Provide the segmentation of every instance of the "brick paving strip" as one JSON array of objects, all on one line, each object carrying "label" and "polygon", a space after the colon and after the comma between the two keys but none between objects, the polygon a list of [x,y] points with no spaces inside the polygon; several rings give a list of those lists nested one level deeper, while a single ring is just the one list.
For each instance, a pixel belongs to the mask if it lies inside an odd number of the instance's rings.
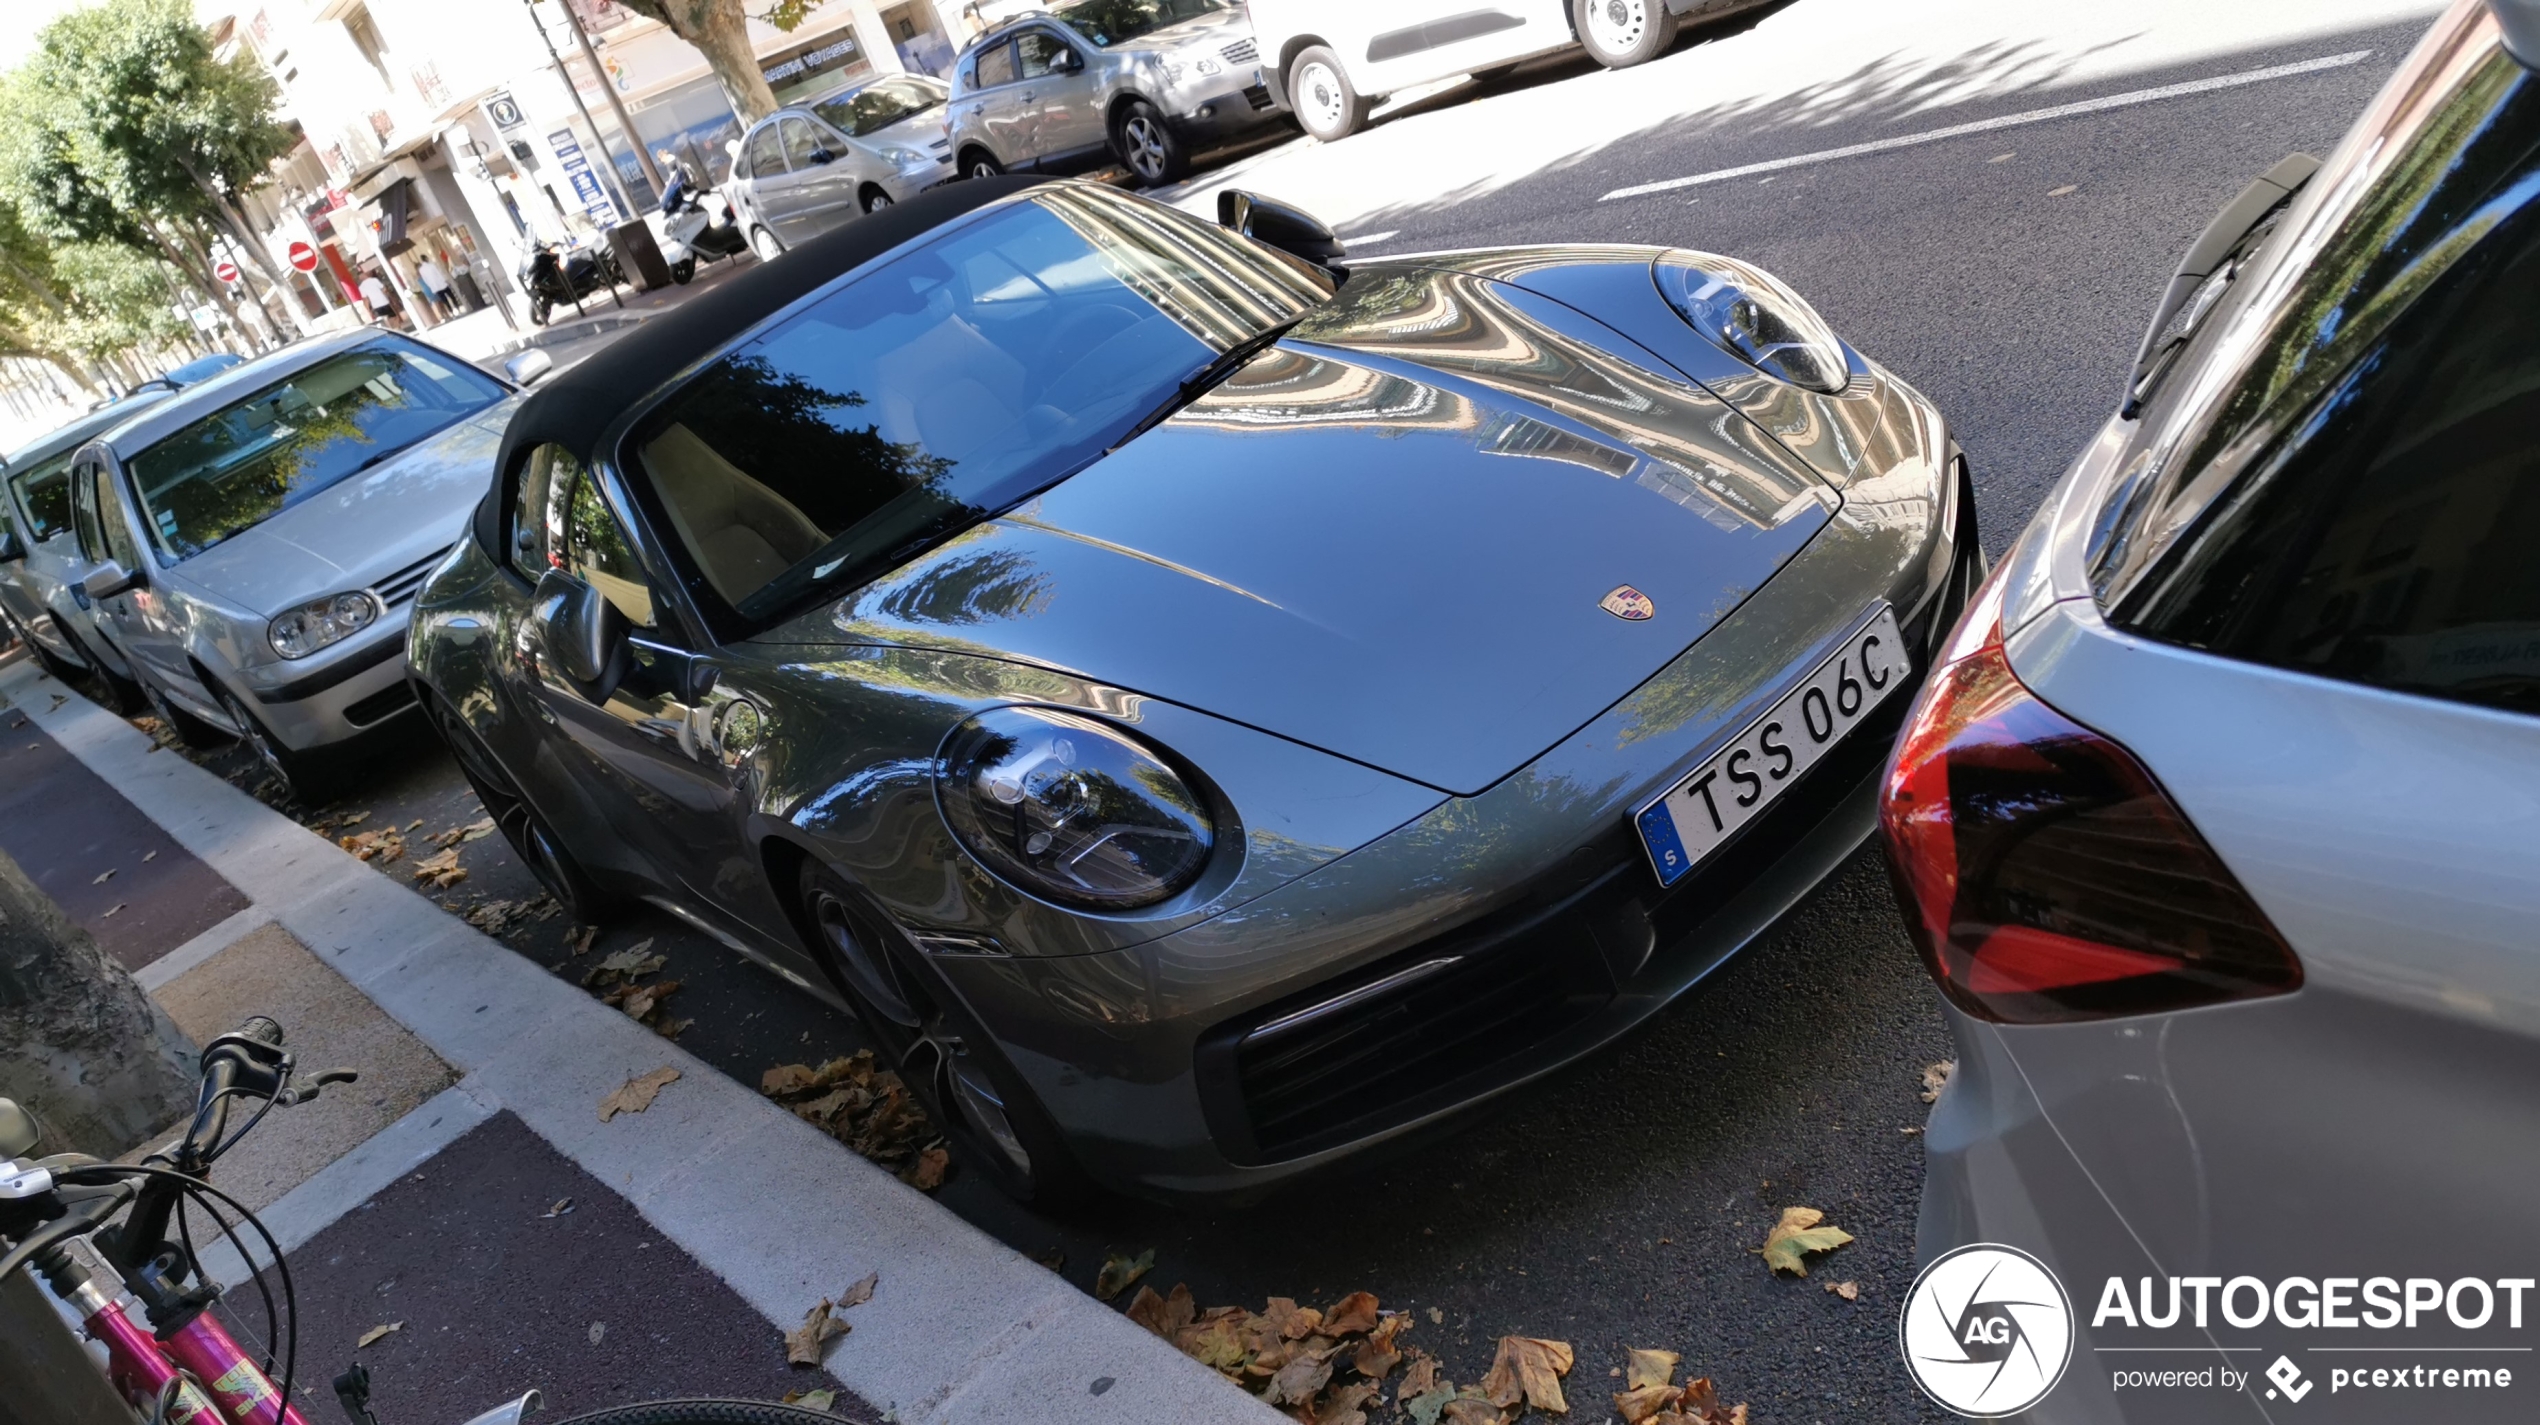
[{"label": "brick paving strip", "polygon": [[[404,1324],[366,1350],[383,1421],[457,1419],[535,1385],[561,1410],[678,1393],[774,1396],[821,1380],[783,1367],[778,1333],[870,1271],[881,1283],[826,1358],[842,1417],[910,1422],[1267,1422],[1282,1418],[1137,1326],[654,1032],[560,981],[422,898],[75,695],[22,660],[0,669],[1,722],[45,787],[5,794],[0,846],[65,846],[85,826],[89,859],[154,857],[168,910],[116,952],[198,1040],[259,1007],[285,1021],[305,1072],[342,1064],[363,1070],[362,1083],[270,1118],[223,1168],[221,1183],[249,1200],[289,1254],[303,1309],[301,1374],[319,1390],[373,1326]],[[599,1121],[599,1101],[629,1080],[665,1066],[681,1072],[646,1112]],[[253,1290],[236,1290],[225,1306],[253,1338],[263,1326]],[[207,1271],[236,1284],[246,1273],[225,1246],[204,1251]],[[53,882],[69,890],[85,860],[54,850]],[[81,901],[92,930],[113,919]]]}]

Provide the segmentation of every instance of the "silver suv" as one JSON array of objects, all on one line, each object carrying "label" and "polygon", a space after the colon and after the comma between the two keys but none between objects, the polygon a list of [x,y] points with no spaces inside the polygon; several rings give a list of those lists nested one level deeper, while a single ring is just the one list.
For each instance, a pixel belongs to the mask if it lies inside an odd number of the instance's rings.
[{"label": "silver suv", "polygon": [[961,174],[976,177],[1017,169],[1068,171],[1121,163],[1141,185],[1169,183],[1187,174],[1192,152],[1285,120],[1263,80],[1253,33],[1243,6],[1223,0],[1064,0],[989,32],[964,52],[956,66],[949,128]]}]

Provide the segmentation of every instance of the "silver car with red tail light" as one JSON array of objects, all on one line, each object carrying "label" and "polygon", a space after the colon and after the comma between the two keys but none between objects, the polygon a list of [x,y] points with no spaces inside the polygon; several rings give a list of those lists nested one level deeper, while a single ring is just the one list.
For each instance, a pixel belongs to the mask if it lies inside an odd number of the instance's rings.
[{"label": "silver car with red tail light", "polygon": [[[1946,1001],[1960,1066],[1931,1118],[1919,1247],[1937,1279],[1958,1249],[1994,1242],[2034,1257],[2062,1282],[2075,1349],[2058,1383],[2000,1339],[1906,1350],[1910,1369],[1943,1402],[1980,1416],[2027,1403],[2033,1420],[2532,1419],[2540,1386],[2540,1216],[2528,1207],[2540,1167],[2540,671],[2540,176],[2540,3],[2460,0],[2325,163],[2296,155],[2251,185],[2194,246],[2161,304],[2114,417],[2074,466],[1956,630],[1900,736],[1883,794],[1883,829],[1907,918]],[[1977,1302],[1917,1291],[1902,1339],[1925,1311],[1971,1320]]]}]

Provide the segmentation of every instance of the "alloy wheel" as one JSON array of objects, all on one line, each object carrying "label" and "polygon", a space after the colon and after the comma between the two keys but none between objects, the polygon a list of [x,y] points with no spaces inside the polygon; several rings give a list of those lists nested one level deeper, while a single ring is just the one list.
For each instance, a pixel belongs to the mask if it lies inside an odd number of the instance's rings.
[{"label": "alloy wheel", "polygon": [[753,228],[750,241],[753,250],[760,262],[772,262],[782,255],[784,249],[776,237],[767,228]]},{"label": "alloy wheel", "polygon": [[868,214],[880,212],[893,206],[894,201],[887,192],[877,189],[867,193],[863,201],[863,211]]},{"label": "alloy wheel", "polygon": [[1129,117],[1122,126],[1124,157],[1129,167],[1142,179],[1149,182],[1161,182],[1169,166],[1166,142],[1159,122],[1148,114],[1140,113]]}]

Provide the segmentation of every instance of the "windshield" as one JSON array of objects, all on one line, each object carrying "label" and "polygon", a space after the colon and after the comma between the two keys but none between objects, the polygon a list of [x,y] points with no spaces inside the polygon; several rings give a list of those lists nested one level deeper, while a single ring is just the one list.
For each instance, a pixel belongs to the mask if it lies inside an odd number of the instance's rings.
[{"label": "windshield", "polygon": [[852,93],[813,105],[814,112],[830,125],[851,136],[862,137],[945,103],[946,90],[939,83],[911,76],[881,79]]},{"label": "windshield", "polygon": [[387,341],[332,356],[176,431],[126,460],[155,544],[171,559],[187,559],[502,399],[502,386],[458,361],[400,341]]},{"label": "windshield", "polygon": [[1088,184],[1043,189],[832,291],[807,310],[711,366],[639,430],[641,462],[655,500],[710,592],[745,625],[765,623],[816,591],[865,578],[1080,468],[1122,437],[1220,353],[1292,320],[1329,295],[1329,285],[1301,263],[1162,205]]},{"label": "windshield", "polygon": [[1096,46],[1108,48],[1178,23],[1228,10],[1227,0],[1074,0],[1052,6],[1050,12]]}]

